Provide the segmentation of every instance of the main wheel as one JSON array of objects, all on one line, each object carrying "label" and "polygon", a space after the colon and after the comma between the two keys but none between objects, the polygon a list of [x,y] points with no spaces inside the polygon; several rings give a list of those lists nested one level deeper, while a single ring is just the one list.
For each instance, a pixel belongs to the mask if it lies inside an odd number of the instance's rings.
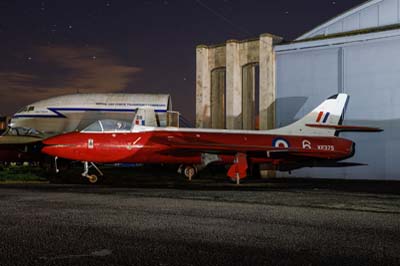
[{"label": "main wheel", "polygon": [[94,184],[97,183],[98,179],[98,177],[97,176],[93,174],[94,175],[90,175],[87,177],[90,183]]},{"label": "main wheel", "polygon": [[195,167],[191,166],[186,166],[184,170],[184,175],[190,180],[196,175],[197,171]]}]

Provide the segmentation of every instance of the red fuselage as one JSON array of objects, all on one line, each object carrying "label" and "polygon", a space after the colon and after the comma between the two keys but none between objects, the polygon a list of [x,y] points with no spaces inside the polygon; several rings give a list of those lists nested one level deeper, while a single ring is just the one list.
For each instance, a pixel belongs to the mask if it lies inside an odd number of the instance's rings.
[{"label": "red fuselage", "polygon": [[303,160],[326,160],[339,161],[351,157],[354,153],[354,143],[349,140],[336,137],[286,136],[263,134],[239,133],[228,133],[197,131],[180,131],[158,130],[157,131],[116,133],[89,133],[83,132],[71,133],[54,137],[44,141],[45,147],[41,150],[49,155],[71,160],[84,161],[99,163],[139,163],[202,164],[202,154],[209,153],[219,155],[219,163],[232,164],[237,153],[246,153],[249,163],[265,163]]}]

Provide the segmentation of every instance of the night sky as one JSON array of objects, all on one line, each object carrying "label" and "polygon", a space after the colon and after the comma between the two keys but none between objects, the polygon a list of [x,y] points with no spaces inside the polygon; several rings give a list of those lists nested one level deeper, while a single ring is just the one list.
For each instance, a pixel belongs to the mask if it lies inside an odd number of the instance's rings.
[{"label": "night sky", "polygon": [[37,100],[63,94],[79,92],[95,92],[168,93],[172,95],[174,109],[182,112],[184,116],[193,121],[195,116],[195,47],[199,44],[211,44],[222,43],[229,39],[244,39],[254,37],[266,32],[282,36],[287,40],[291,40],[327,20],[365,1],[361,0],[338,0],[334,1],[320,0],[281,0],[277,1],[257,0],[136,0],[124,1],[120,0],[42,1],[28,0],[24,1],[12,0],[0,0],[0,114],[10,115],[21,107]]}]

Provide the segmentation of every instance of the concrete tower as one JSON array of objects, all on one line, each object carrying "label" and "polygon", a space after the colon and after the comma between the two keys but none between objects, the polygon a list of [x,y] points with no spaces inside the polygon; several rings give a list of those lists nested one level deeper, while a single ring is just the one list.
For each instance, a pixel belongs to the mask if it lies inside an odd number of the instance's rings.
[{"label": "concrete tower", "polygon": [[228,40],[226,44],[209,46],[199,45],[196,50],[196,126],[203,128],[251,129],[256,129],[256,94],[256,69],[259,68],[259,86],[258,99],[259,129],[272,129],[275,124],[275,70],[276,66],[275,59],[274,45],[281,42],[282,38],[268,34],[263,34],[257,39],[240,41],[234,40]]}]

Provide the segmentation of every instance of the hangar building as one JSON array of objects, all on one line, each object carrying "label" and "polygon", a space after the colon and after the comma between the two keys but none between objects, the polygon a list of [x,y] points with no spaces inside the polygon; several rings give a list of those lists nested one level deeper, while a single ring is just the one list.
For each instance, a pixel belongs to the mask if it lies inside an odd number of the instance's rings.
[{"label": "hangar building", "polygon": [[[301,177],[361,179],[381,179],[400,180],[400,167],[396,164],[400,154],[400,0],[371,0],[336,17],[308,32],[292,42],[283,43],[280,37],[265,34],[256,39],[242,41],[230,40],[226,44],[210,46],[201,45],[197,47],[196,118],[196,126],[201,127],[248,129],[257,128],[255,117],[259,114],[259,129],[265,129],[284,126],[302,117],[329,96],[342,92],[350,94],[350,100],[345,116],[344,124],[382,127],[385,131],[380,133],[342,133],[341,137],[346,137],[356,142],[356,155],[348,161],[368,164],[369,165],[346,168],[307,168],[293,172],[292,176]],[[290,176],[286,173],[277,173],[279,177]]]}]

